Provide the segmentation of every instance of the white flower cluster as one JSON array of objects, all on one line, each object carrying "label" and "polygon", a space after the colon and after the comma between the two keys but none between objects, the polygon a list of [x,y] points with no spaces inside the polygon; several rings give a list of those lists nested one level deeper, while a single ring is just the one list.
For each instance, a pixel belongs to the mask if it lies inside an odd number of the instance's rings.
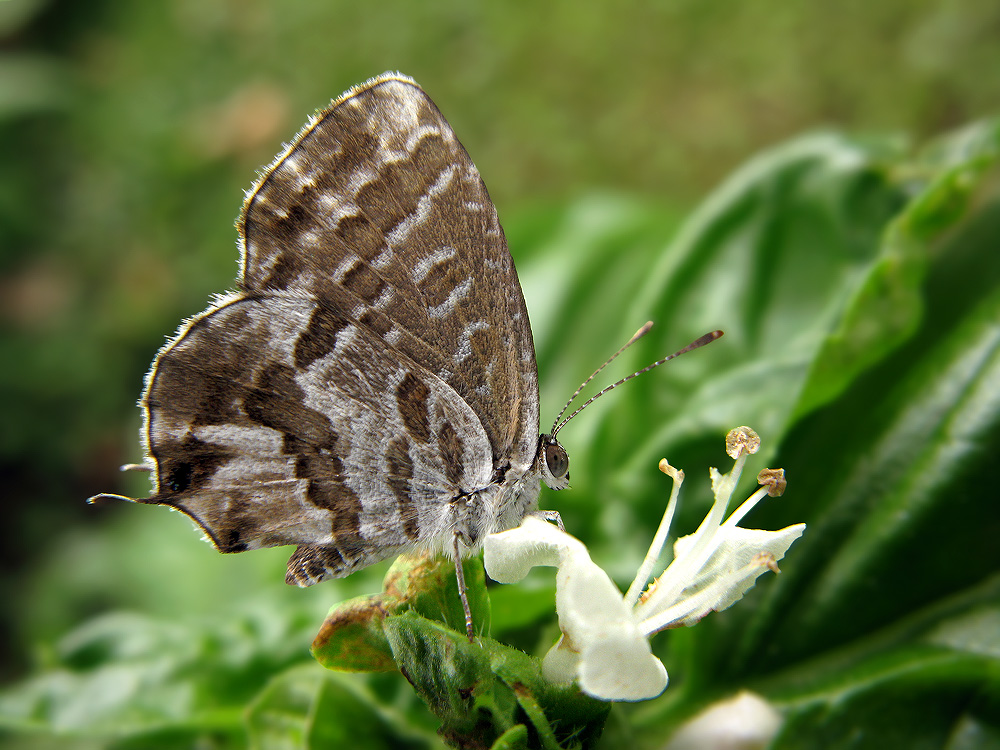
[{"label": "white flower cluster", "polygon": [[721,611],[739,600],[765,570],[778,571],[777,563],[806,527],[801,523],[776,531],[745,529],[736,525],[764,495],[781,495],[785,484],[783,470],[764,469],[757,478],[762,486],[724,520],[725,513],[748,455],[759,450],[760,440],[752,430],[741,426],[727,435],[727,452],[736,460],[733,470],[725,476],[710,468],[715,503],[695,532],[674,542],[674,560],[647,589],[647,582],[666,541],[684,474],[662,460],[659,468],[673,478],[673,489],[660,525],[644,561],[624,598],[609,576],[593,562],[583,543],[537,516],[528,516],[519,527],[485,539],[485,566],[491,578],[502,583],[520,582],[534,565],[556,566],[556,605],[562,636],[543,661],[543,674],[555,683],[576,679],[584,692],[601,700],[634,701],[656,697],[666,688],[668,677],[662,662],[651,653],[648,637],[664,629],[692,625],[712,611]]}]

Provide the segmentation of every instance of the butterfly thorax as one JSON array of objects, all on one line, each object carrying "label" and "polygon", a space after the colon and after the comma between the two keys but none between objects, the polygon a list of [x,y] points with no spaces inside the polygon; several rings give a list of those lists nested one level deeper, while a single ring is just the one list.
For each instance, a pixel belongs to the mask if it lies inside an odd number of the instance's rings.
[{"label": "butterfly thorax", "polygon": [[[542,481],[553,490],[566,489],[569,483],[568,456],[562,445],[547,433],[539,436],[535,457],[529,466],[506,466],[499,473],[496,481],[460,500],[462,507],[456,510],[453,528],[460,529],[468,554],[478,550],[486,536],[519,526],[524,517],[538,509],[538,498]],[[440,546],[450,543],[451,530],[440,535]]]}]

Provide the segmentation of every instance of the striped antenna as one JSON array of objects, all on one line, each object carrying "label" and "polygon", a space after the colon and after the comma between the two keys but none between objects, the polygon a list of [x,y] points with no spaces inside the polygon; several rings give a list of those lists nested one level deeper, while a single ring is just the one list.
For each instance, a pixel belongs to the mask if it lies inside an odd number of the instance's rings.
[{"label": "striped antenna", "polygon": [[651,364],[631,374],[604,388],[585,402],[561,422],[559,420],[585,385],[608,364],[651,328],[652,323],[648,322],[617,352],[583,383],[557,417],[550,435],[553,439],[567,423],[588,406],[606,393],[632,379],[681,355],[703,346],[723,336],[723,331],[718,330],[705,334],[678,351]]}]

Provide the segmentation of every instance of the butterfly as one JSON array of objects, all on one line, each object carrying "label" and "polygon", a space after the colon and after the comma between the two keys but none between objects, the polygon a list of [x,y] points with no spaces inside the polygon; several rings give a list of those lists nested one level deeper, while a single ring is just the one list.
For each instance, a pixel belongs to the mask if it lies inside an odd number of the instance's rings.
[{"label": "butterfly", "polygon": [[531,330],[517,273],[493,205],[477,169],[434,103],[411,78],[389,72],[349,90],[312,118],[247,192],[237,224],[241,261],[235,290],[217,297],[207,310],[186,321],[155,357],[141,397],[145,462],[127,467],[151,472],[153,493],[135,502],[165,505],[191,516],[221,553],[294,544],[285,580],[301,587],[340,577],[406,551],[424,549],[454,556],[470,641],[473,633],[460,559],[478,551],[487,535],[514,527],[536,510],[541,482],[556,491],[569,486],[569,459],[554,433],[540,433],[537,370]]},{"label": "butterfly", "polygon": [[561,490],[569,481],[567,452],[555,439],[539,433],[537,372],[531,330],[517,274],[494,207],[476,167],[433,102],[411,78],[388,72],[348,91],[313,117],[248,191],[237,225],[241,258],[236,290],[217,297],[208,309],[187,321],[155,357],[141,400],[145,462],[135,467],[151,471],[153,493],[137,502],[166,505],[191,516],[221,553],[295,544],[285,581],[302,587],[344,575],[416,547],[455,555],[456,561],[478,549],[486,535],[513,527],[537,507],[540,482]]}]

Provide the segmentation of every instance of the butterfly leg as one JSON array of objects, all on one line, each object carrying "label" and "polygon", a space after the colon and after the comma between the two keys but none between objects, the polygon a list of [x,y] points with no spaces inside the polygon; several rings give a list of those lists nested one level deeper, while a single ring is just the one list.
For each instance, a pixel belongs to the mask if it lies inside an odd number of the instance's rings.
[{"label": "butterfly leg", "polygon": [[454,553],[457,580],[460,598],[463,606],[464,615],[468,639],[470,643],[474,642],[473,620],[470,605],[468,599],[467,590],[460,546],[460,542],[465,535],[460,531],[456,530],[453,537]]},{"label": "butterfly leg", "polygon": [[560,515],[558,511],[550,510],[536,510],[536,515],[546,521],[551,522],[555,522],[560,531],[565,532],[565,528]]}]

